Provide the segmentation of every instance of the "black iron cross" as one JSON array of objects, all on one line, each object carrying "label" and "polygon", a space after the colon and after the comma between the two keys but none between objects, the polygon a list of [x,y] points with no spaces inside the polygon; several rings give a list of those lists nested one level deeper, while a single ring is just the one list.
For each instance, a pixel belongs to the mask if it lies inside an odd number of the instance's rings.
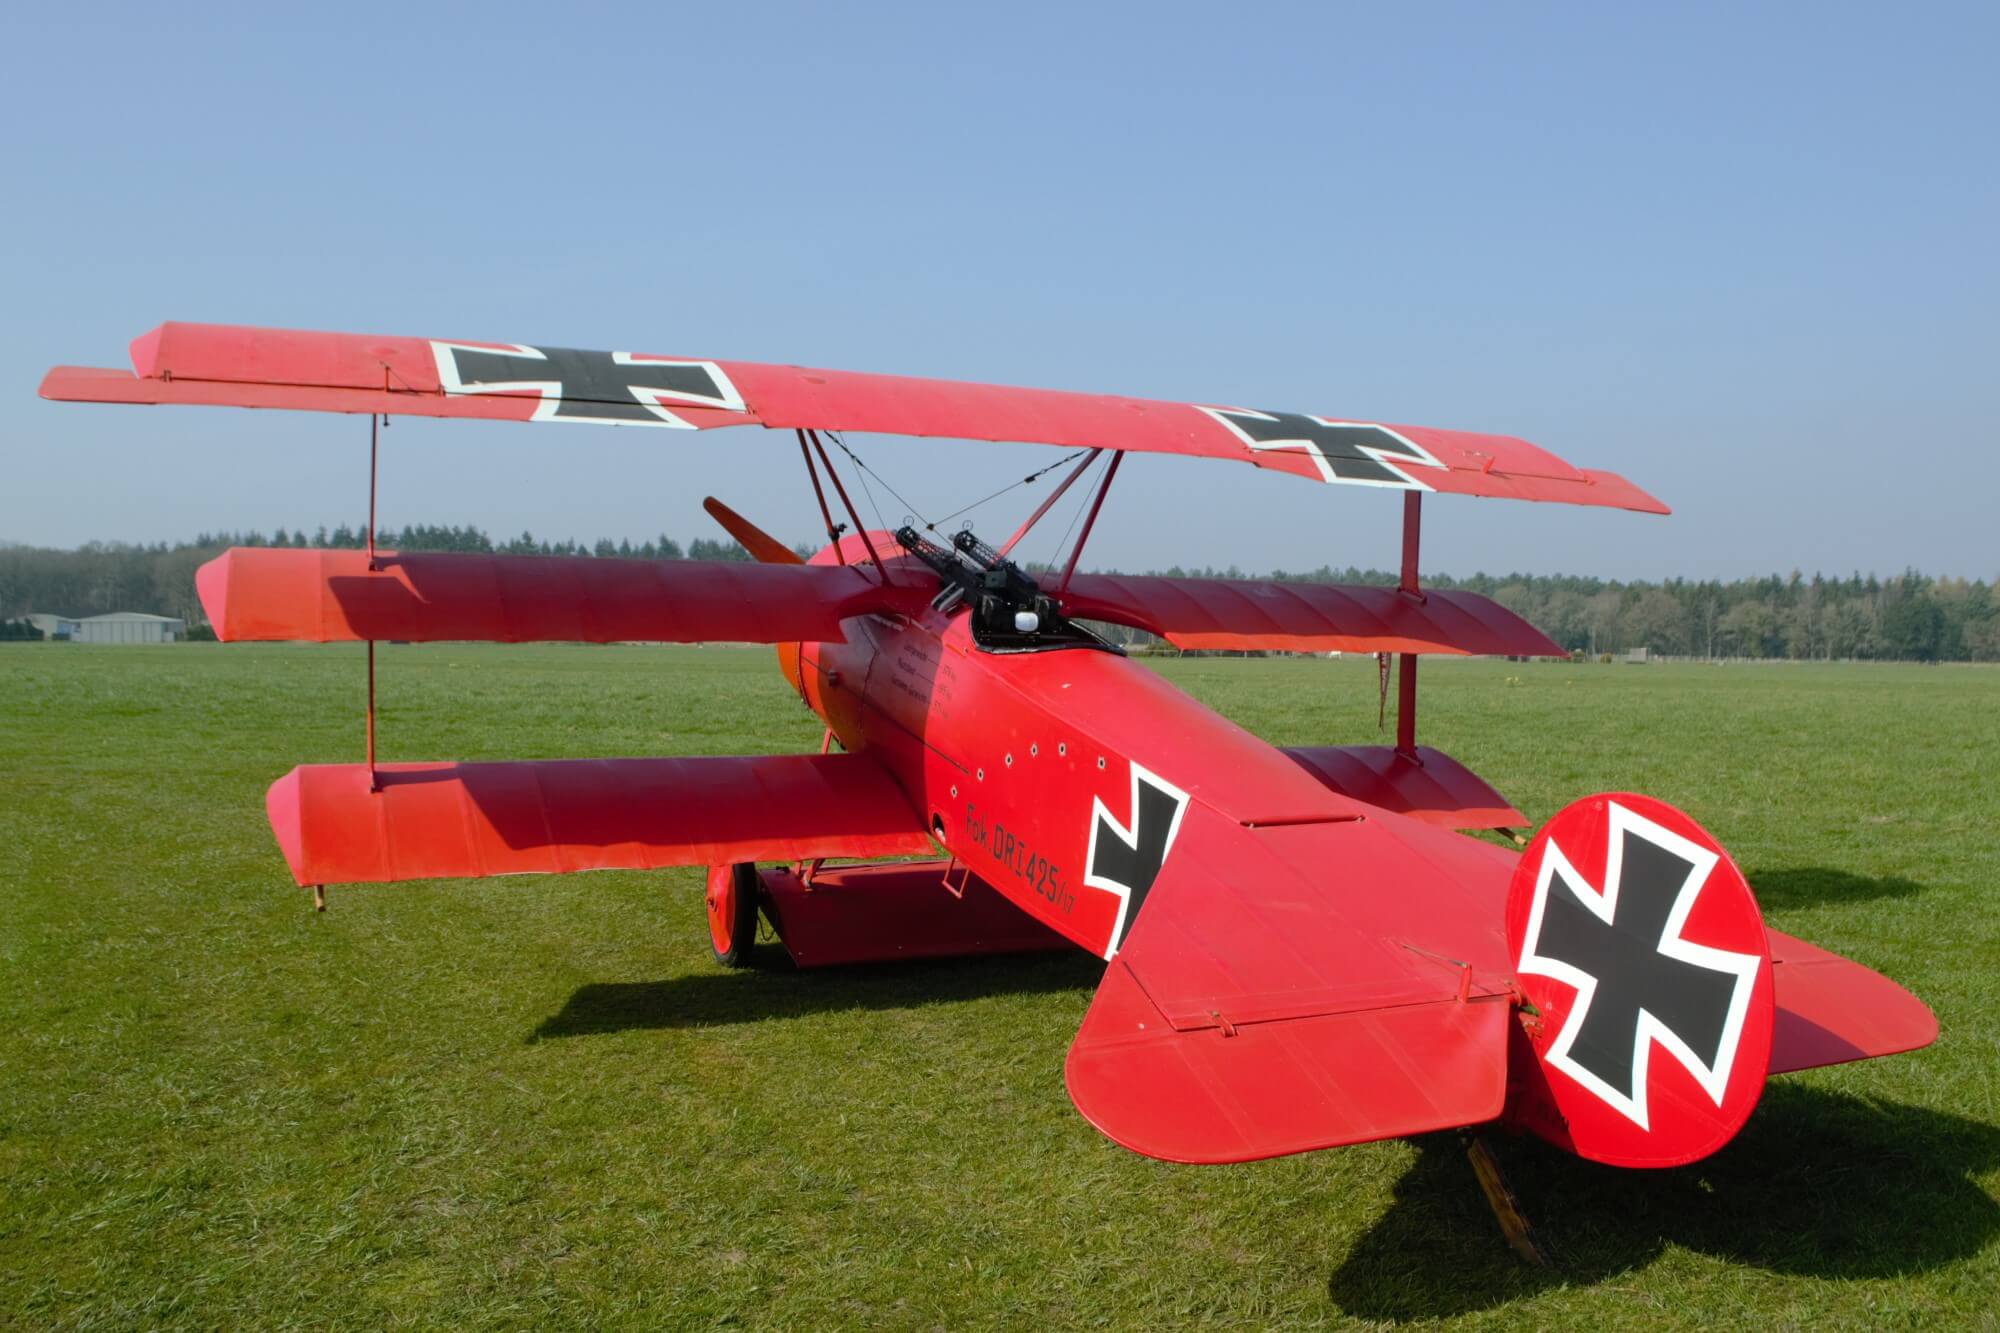
[{"label": "black iron cross", "polygon": [[1407,487],[1418,484],[1389,463],[1395,461],[1430,467],[1439,466],[1438,461],[1425,450],[1383,426],[1363,423],[1329,423],[1308,415],[1292,413],[1269,413],[1224,409],[1206,409],[1254,449],[1298,448],[1313,457],[1327,481],[1368,482]]},{"label": "black iron cross", "polygon": [[629,354],[551,347],[514,352],[438,344],[440,356],[449,356],[459,383],[445,387],[473,393],[538,388],[545,404],[536,419],[664,425],[681,423],[665,410],[659,399],[699,406],[742,410],[742,402],[709,363],[618,359]]},{"label": "black iron cross", "polygon": [[1095,816],[1088,851],[1086,881],[1099,881],[1124,891],[1126,903],[1113,948],[1123,943],[1161,869],[1177,827],[1178,817],[1187,797],[1151,780],[1143,772],[1135,772],[1131,832],[1116,824],[1101,807]]},{"label": "black iron cross", "polygon": [[1746,983],[1738,975],[1663,953],[1672,912],[1688,884],[1696,867],[1681,856],[1626,827],[1618,882],[1606,885],[1606,894],[1614,896],[1614,919],[1607,923],[1585,903],[1584,890],[1571,883],[1560,864],[1551,874],[1538,938],[1529,942],[1529,953],[1568,966],[1596,980],[1584,1009],[1570,1019],[1576,1028],[1567,1057],[1627,1100],[1636,1100],[1637,1031],[1642,1010],[1672,1031],[1709,1070],[1718,1069],[1737,985]]}]

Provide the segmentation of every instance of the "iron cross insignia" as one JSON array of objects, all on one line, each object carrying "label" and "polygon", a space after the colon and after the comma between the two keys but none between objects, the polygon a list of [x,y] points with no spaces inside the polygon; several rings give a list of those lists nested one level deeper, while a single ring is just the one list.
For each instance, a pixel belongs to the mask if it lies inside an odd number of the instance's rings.
[{"label": "iron cross insignia", "polygon": [[1108,960],[1117,952],[1158,876],[1177,834],[1188,800],[1187,794],[1134,763],[1130,765],[1131,789],[1129,827],[1114,817],[1101,799],[1094,798],[1084,884],[1116,894],[1120,900],[1105,956]]},{"label": "iron cross insignia", "polygon": [[1424,448],[1388,426],[1369,423],[1334,421],[1302,414],[1204,407],[1199,409],[1220,423],[1253,451],[1301,450],[1313,460],[1324,481],[1423,490],[1431,489],[1402,469],[1409,467],[1444,468],[1444,464]]},{"label": "iron cross insignia", "polygon": [[1594,888],[1552,839],[1539,869],[1518,971],[1552,978],[1576,989],[1576,1000],[1549,1051],[1548,1061],[1644,1130],[1648,1128],[1648,1066],[1656,1045],[1687,1069],[1719,1108],[1723,1101],[1760,962],[1759,956],[1694,944],[1681,933],[1720,855],[1614,802],[1609,802],[1607,855],[1602,891]]},{"label": "iron cross insignia", "polygon": [[743,399],[722,369],[714,362],[673,359],[640,354],[519,345],[495,346],[432,342],[442,389],[446,394],[536,394],[541,399],[531,420],[691,429],[693,424],[671,410],[675,404],[741,412],[747,410]]}]

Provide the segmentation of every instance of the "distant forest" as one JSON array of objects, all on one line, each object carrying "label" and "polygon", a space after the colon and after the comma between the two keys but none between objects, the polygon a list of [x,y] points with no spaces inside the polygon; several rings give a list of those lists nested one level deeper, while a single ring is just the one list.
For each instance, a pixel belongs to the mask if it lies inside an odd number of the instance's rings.
[{"label": "distant forest", "polygon": [[[1796,573],[1732,581],[1619,581],[1570,575],[1424,576],[1432,586],[1469,589],[1493,597],[1572,650],[1595,654],[1644,647],[1659,655],[1813,660],[2000,661],[2000,585],[1907,572],[1894,576],[1809,577]],[[201,534],[190,543],[141,545],[90,543],[73,551],[0,544],[0,621],[39,611],[80,617],[114,611],[148,611],[203,623],[192,580],[195,568],[229,545],[359,548],[363,535],[344,526],[333,530]],[[497,541],[475,527],[415,525],[377,533],[378,545],[390,549],[651,559],[748,560],[748,554],[733,541],[696,539],[684,545],[664,535],[641,543],[549,541],[526,534]],[[1387,585],[1396,581],[1393,571],[1324,567],[1311,571],[1273,571],[1268,577],[1294,581]],[[1243,571],[1175,568],[1165,574],[1242,578]]]}]

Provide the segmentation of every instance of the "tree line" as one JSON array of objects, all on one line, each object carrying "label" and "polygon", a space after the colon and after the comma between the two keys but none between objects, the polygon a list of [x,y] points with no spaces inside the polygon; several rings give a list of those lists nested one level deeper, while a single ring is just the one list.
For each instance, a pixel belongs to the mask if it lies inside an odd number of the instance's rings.
[{"label": "tree line", "polygon": [[[1799,573],[1738,580],[1621,581],[1569,575],[1425,575],[1431,586],[1467,589],[1492,597],[1544,631],[1565,649],[1593,654],[1645,647],[1659,655],[1816,660],[2000,661],[2000,584],[1908,572],[1886,578],[1859,574],[1833,578]],[[198,566],[229,546],[360,549],[366,534],[343,525],[335,529],[202,533],[190,542],[142,544],[93,542],[71,550],[0,544],[0,622],[36,611],[75,617],[140,609],[202,623],[192,575]],[[420,525],[378,531],[377,545],[389,549],[661,560],[749,560],[736,542],[698,538],[683,545],[665,534],[639,543],[539,539],[529,532],[497,541],[475,526]],[[1268,577],[1290,581],[1393,585],[1397,576],[1388,570],[1322,567],[1309,571],[1273,571]],[[1168,575],[1242,578],[1242,570],[1174,569]]]},{"label": "tree line", "polygon": [[[330,531],[323,526],[311,534],[298,530],[201,533],[191,541],[144,544],[93,542],[69,550],[0,543],[0,622],[39,612],[79,618],[115,611],[145,611],[184,619],[192,629],[205,621],[193,584],[196,568],[232,546],[361,549],[366,545],[366,532],[342,525]],[[749,561],[749,554],[736,542],[699,538],[684,546],[663,534],[643,543],[536,539],[530,532],[497,542],[478,527],[420,524],[377,530],[376,545],[384,549],[641,559]]]},{"label": "tree line", "polygon": [[[1423,575],[1426,586],[1465,589],[1488,596],[1529,621],[1565,649],[1594,656],[1642,648],[1663,656],[1807,660],[2000,661],[2000,584],[1907,571],[1887,578],[1856,573],[1843,578],[1793,573],[1735,580],[1622,581],[1571,575]],[[1394,585],[1394,572],[1350,567],[1338,571],[1324,566],[1309,572],[1274,571],[1269,577],[1284,581]],[[1165,572],[1216,577],[1244,577],[1233,569]]]}]

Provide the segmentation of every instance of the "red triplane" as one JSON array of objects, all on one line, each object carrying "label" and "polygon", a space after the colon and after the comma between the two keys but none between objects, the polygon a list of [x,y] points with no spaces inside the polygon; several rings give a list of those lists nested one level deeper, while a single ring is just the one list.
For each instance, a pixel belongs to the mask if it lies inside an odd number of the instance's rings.
[{"label": "red triplane", "polygon": [[[1068,1093],[1088,1121],[1125,1148],[1178,1162],[1235,1162],[1448,1128],[1515,1126],[1592,1160],[1633,1167],[1687,1164],[1724,1145],[1748,1117],[1769,1074],[1909,1050],[1936,1036],[1923,1003],[1878,973],[1765,927],[1739,869],[1687,815],[1642,795],[1587,796],[1556,815],[1519,854],[1465,832],[1523,827],[1526,818],[1466,766],[1414,739],[1416,658],[1423,653],[1561,655],[1542,633],[1485,597],[1418,587],[1418,513],[1425,491],[1667,511],[1638,487],[1511,438],[1284,413],[620,352],[167,324],[132,344],[133,371],[57,368],[40,390],[51,399],[283,408],[370,415],[372,522],[375,422],[390,414],[700,429],[747,424],[794,431],[832,543],[807,563],[713,500],[708,508],[763,564],[391,553],[231,549],[198,573],[203,605],[222,640],[745,641],[775,643],[783,674],[827,727],[827,752],[800,755],[377,765],[371,706],[367,763],[297,767],[269,790],[271,827],[300,885],[706,864],[713,948],[726,964],[749,954],[760,907],[799,966],[1074,946],[1110,960],[1066,1063]],[[1232,459],[1323,481],[1400,490],[1406,515],[1400,588],[1079,574],[1078,557],[1126,452]],[[1138,627],[1183,647],[1352,651],[1399,656],[1396,745],[1274,748],[1192,700],[1091,632],[1087,621]],[[845,430],[1071,446],[1082,459],[997,550],[971,535],[865,528],[821,436]],[[1014,543],[1101,458],[1102,476],[1062,573],[1033,578],[1008,558]],[[1505,1199],[1476,1140],[1474,1162],[1506,1224]],[[930,857],[829,867],[831,859]]]}]

